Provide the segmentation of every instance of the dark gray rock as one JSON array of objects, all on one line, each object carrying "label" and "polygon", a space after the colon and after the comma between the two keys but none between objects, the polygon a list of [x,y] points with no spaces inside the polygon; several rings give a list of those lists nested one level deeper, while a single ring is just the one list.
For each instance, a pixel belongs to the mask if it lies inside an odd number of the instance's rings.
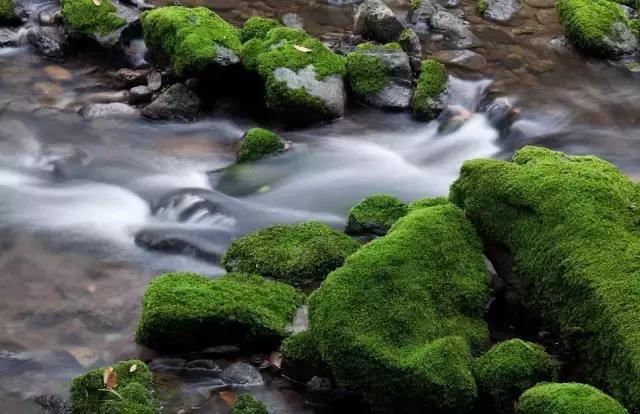
[{"label": "dark gray rock", "polygon": [[219,345],[217,346],[209,347],[193,354],[194,359],[210,359],[231,358],[236,356],[240,354],[241,350],[238,346],[234,345]]},{"label": "dark gray rock", "polygon": [[150,102],[153,96],[153,92],[149,86],[142,85],[131,88],[129,92],[129,104],[134,105]]},{"label": "dark gray rock", "polygon": [[638,39],[633,32],[629,24],[622,22],[617,22],[612,25],[609,36],[605,36],[602,40],[603,52],[607,54],[607,56],[616,57],[634,53],[638,46]]},{"label": "dark gray rock", "polygon": [[18,46],[20,38],[19,34],[7,28],[0,28],[0,47],[14,47]]},{"label": "dark gray rock", "polygon": [[200,100],[196,94],[182,83],[178,83],[170,87],[146,107],[142,111],[142,116],[152,119],[178,120],[189,121],[194,120],[198,112],[200,105]]},{"label": "dark gray rock", "polygon": [[519,11],[521,8],[520,0],[484,0],[486,3],[486,9],[482,13],[483,17],[496,22],[506,22],[512,19]]},{"label": "dark gray rock", "polygon": [[236,362],[225,369],[221,374],[220,378],[227,384],[233,386],[256,386],[263,385],[264,381],[259,371],[252,365],[242,362]]},{"label": "dark gray rock", "polygon": [[56,27],[44,27],[36,29],[30,30],[27,35],[27,39],[31,46],[35,49],[37,53],[43,57],[53,59],[63,59],[69,46],[66,38],[62,33],[60,29]]},{"label": "dark gray rock", "polygon": [[330,402],[333,396],[334,387],[330,379],[316,376],[315,376],[307,382],[305,386],[306,396],[309,401],[320,404],[324,404]]},{"label": "dark gray rock", "polygon": [[405,29],[402,33],[399,40],[399,44],[409,57],[411,67],[414,72],[418,72],[420,70],[422,54],[422,47],[421,42],[416,32],[412,29]]},{"label": "dark gray rock", "polygon": [[638,18],[638,14],[636,10],[633,8],[622,4],[618,4],[618,5],[625,13],[629,19],[634,19]]},{"label": "dark gray rock", "polygon": [[437,6],[433,4],[431,0],[422,0],[418,3],[413,3],[408,13],[407,18],[408,26],[421,33],[425,33],[429,31],[429,22],[431,18],[437,10]]},{"label": "dark gray rock", "polygon": [[433,32],[442,33],[448,46],[452,49],[463,49],[468,48],[477,44],[477,39],[464,20],[442,9],[440,9],[434,13],[430,20],[430,26]]},{"label": "dark gray rock", "polygon": [[216,56],[214,62],[220,67],[226,67],[236,65],[240,63],[240,57],[232,50],[217,44],[214,46],[216,50]]},{"label": "dark gray rock", "polygon": [[118,89],[129,89],[138,86],[147,84],[147,77],[150,73],[150,70],[146,69],[140,69],[136,70],[127,68],[121,68],[115,75],[115,79]]},{"label": "dark gray rock", "polygon": [[282,24],[288,27],[296,28],[299,29],[303,29],[304,27],[304,22],[302,18],[302,17],[295,13],[287,13],[280,17],[280,19]]},{"label": "dark gray rock", "polygon": [[355,14],[354,34],[361,35],[366,38],[372,40],[382,43],[397,41],[404,28],[397,16],[393,12],[382,0],[365,0],[358,8]]},{"label": "dark gray rock", "polygon": [[81,108],[80,115],[87,120],[100,119],[114,119],[135,118],[140,116],[140,110],[123,103],[117,102],[116,103],[96,104],[91,104]]},{"label": "dark gray rock", "polygon": [[46,395],[41,395],[34,398],[34,402],[43,410],[43,414],[71,414],[71,409],[70,405],[61,395],[44,394]]}]

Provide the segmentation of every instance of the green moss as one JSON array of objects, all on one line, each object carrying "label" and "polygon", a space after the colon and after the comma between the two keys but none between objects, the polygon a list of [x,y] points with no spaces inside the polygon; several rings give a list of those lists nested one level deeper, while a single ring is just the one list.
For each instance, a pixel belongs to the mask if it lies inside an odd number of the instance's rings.
[{"label": "green moss", "polygon": [[488,340],[487,328],[482,318],[484,306],[488,298],[488,284],[481,244],[472,226],[458,208],[448,204],[415,210],[396,222],[387,235],[370,242],[348,258],[343,266],[330,274],[321,286],[309,297],[310,333],[317,344],[322,359],[330,368],[339,385],[356,392],[377,408],[401,412],[468,412],[477,393],[472,371],[472,352],[481,349]]},{"label": "green moss", "polygon": [[168,58],[174,71],[181,76],[198,73],[217,64],[218,46],[228,49],[237,54],[241,50],[240,31],[210,10],[203,7],[191,8],[175,6],[170,6],[144,12],[141,17],[144,33],[145,42],[151,51]]},{"label": "green moss", "polygon": [[418,9],[422,4],[422,0],[411,0],[410,5],[411,10],[414,11]]},{"label": "green moss", "polygon": [[410,211],[411,210],[428,207],[432,207],[434,206],[448,204],[449,202],[446,197],[432,197],[430,198],[425,198],[416,200],[410,203],[408,207]]},{"label": "green moss", "polygon": [[[400,47],[397,43],[382,46],[371,43],[365,43],[358,46],[354,52],[348,53],[346,61],[347,78],[350,87],[353,92],[359,95],[365,95],[378,93],[383,89],[387,82],[388,76],[387,69],[375,54],[376,51],[385,50],[395,50],[395,44],[399,49]],[[373,54],[368,52],[374,52]]]},{"label": "green moss", "polygon": [[401,45],[402,43],[410,41],[412,37],[412,30],[410,29],[404,29],[401,33],[399,37],[399,44]]},{"label": "green moss", "polygon": [[253,16],[248,19],[244,24],[242,28],[240,36],[240,40],[244,43],[254,38],[259,39],[264,39],[270,30],[277,27],[281,27],[280,23],[272,19],[257,16]]},{"label": "green moss", "polygon": [[233,405],[232,409],[231,414],[268,414],[267,410],[263,403],[256,399],[252,396],[247,394],[240,394],[236,399]]},{"label": "green moss", "polygon": [[474,364],[474,372],[480,393],[487,398],[489,402],[496,412],[507,413],[512,413],[514,403],[523,392],[540,382],[557,380],[558,364],[551,356],[547,354],[542,346],[517,339],[512,339],[500,343],[494,346],[485,354],[476,360]]},{"label": "green moss", "polygon": [[96,34],[102,36],[106,35],[123,26],[126,22],[124,19],[115,15],[116,7],[110,0],[104,0],[97,6],[93,0],[61,0],[61,11],[63,19],[67,25],[77,32],[88,35]]},{"label": "green moss", "polygon": [[483,15],[488,8],[488,4],[487,0],[478,0],[477,5],[477,9],[480,14]]},{"label": "green moss", "polygon": [[320,356],[318,355],[317,348],[309,331],[302,331],[286,338],[283,342],[281,348],[281,352],[283,359],[290,361],[304,361],[312,363],[320,362]]},{"label": "green moss", "polygon": [[285,329],[305,297],[300,292],[285,284],[267,280],[257,275],[239,274],[229,274],[217,279],[209,279],[201,275],[186,273],[168,273],[153,279],[148,285],[142,301],[142,312],[136,335],[137,342],[159,351],[182,351],[195,350],[213,345],[236,343],[256,349],[274,349],[286,335]]},{"label": "green moss", "polygon": [[[144,362],[137,360],[129,360],[116,363],[112,366],[117,376],[117,386],[111,391],[107,390],[104,384],[103,374],[105,368],[95,369],[84,375],[75,378],[71,385],[70,391],[71,413],[76,414],[152,414],[156,412],[157,405],[151,393],[152,375]],[[136,368],[132,371],[134,364]]]},{"label": "green moss", "polygon": [[429,120],[434,118],[439,114],[441,107],[435,103],[439,96],[447,90],[448,84],[448,78],[446,69],[443,64],[431,59],[427,59],[422,62],[421,71],[415,91],[412,100],[412,110],[415,117],[422,120]]},{"label": "green moss", "polygon": [[266,277],[285,281],[297,285],[324,279],[329,272],[342,265],[346,257],[356,251],[359,245],[349,237],[332,229],[324,224],[317,222],[305,222],[300,224],[286,225],[277,225],[256,231],[232,242],[223,259],[222,264],[228,272],[246,272],[251,271]]},{"label": "green moss", "polygon": [[628,413],[617,401],[595,388],[588,385],[575,383],[563,383],[559,384],[542,384],[534,387],[525,392],[520,398],[518,404],[516,414],[626,414]]},{"label": "green moss", "polygon": [[571,156],[537,147],[525,147],[514,155],[513,162],[490,160],[468,161],[463,165],[460,178],[452,185],[451,199],[466,211],[488,242],[502,246],[512,253],[522,290],[521,298],[528,311],[538,316],[558,335],[570,342],[572,359],[575,359],[575,377],[602,388],[631,409],[640,409],[640,323],[640,213],[640,188],[609,163],[593,156]]},{"label": "green moss", "polygon": [[6,23],[10,23],[15,22],[17,18],[14,11],[13,4],[12,0],[0,0],[0,24]]},{"label": "green moss", "polygon": [[265,103],[267,107],[275,111],[281,111],[286,112],[287,116],[291,119],[303,120],[308,119],[312,120],[319,119],[323,119],[329,116],[331,111],[327,107],[323,100],[316,96],[311,95],[302,88],[288,88],[284,82],[277,81],[274,76],[268,76],[266,84],[266,99]]},{"label": "green moss", "polygon": [[285,144],[278,135],[266,129],[260,128],[254,128],[248,131],[247,131],[238,150],[236,162],[240,163],[245,162],[255,161],[280,152],[284,151]]},{"label": "green moss", "polygon": [[408,206],[396,197],[383,194],[374,194],[364,199],[353,207],[349,213],[347,228],[346,232],[349,234],[369,234],[384,235],[397,220],[407,214],[408,210]]}]

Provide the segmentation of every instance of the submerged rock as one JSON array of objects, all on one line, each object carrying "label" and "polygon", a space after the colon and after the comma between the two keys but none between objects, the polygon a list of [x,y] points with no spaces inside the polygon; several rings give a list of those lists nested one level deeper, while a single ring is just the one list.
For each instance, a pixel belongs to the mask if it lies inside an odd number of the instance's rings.
[{"label": "submerged rock", "polygon": [[397,41],[404,28],[397,16],[393,12],[382,0],[365,0],[358,8],[355,14],[354,21],[354,34],[363,36],[364,38],[381,43],[387,43]]},{"label": "submerged rock", "polygon": [[173,85],[161,94],[147,106],[142,111],[142,115],[147,118],[154,119],[173,120],[190,121],[194,120],[199,110],[200,104],[200,100],[196,94],[182,83],[178,83]]},{"label": "submerged rock", "polygon": [[87,120],[98,119],[111,119],[134,118],[139,117],[140,111],[132,106],[118,102],[110,103],[100,104],[102,103],[93,104],[83,107],[80,111],[81,116]]},{"label": "submerged rock", "polygon": [[286,147],[286,143],[276,134],[266,129],[260,128],[253,128],[244,134],[244,135],[239,148],[238,147],[236,163],[256,161],[261,159],[284,151]]},{"label": "submerged rock", "polygon": [[346,231],[347,234],[360,235],[372,234],[381,236],[386,234],[394,223],[399,219],[407,214],[408,210],[408,206],[396,197],[383,194],[374,194],[364,199],[350,209]]},{"label": "submerged rock", "polygon": [[448,95],[448,76],[444,65],[434,60],[428,59],[422,62],[421,71],[412,101],[412,109],[414,117],[420,120],[428,121],[438,116],[446,106]]},{"label": "submerged rock", "polygon": [[19,44],[20,37],[18,33],[12,30],[5,28],[0,28],[0,48],[5,47],[15,47]]},{"label": "submerged rock", "polygon": [[518,13],[521,8],[520,0],[479,0],[478,5],[478,10],[482,16],[490,20],[503,23],[509,21]]},{"label": "submerged rock", "polygon": [[627,410],[614,399],[595,388],[589,385],[576,383],[552,383],[537,385],[524,393],[518,401],[516,414],[628,414]]},{"label": "submerged rock", "polygon": [[253,366],[247,363],[241,362],[236,362],[223,370],[220,377],[225,383],[231,386],[242,386],[246,387],[253,386],[259,386],[264,384],[264,381],[259,371]]},{"label": "submerged rock", "polygon": [[471,50],[444,50],[438,52],[433,55],[433,58],[450,65],[464,69],[474,71],[479,71],[483,69],[487,66],[487,60],[480,54]]}]

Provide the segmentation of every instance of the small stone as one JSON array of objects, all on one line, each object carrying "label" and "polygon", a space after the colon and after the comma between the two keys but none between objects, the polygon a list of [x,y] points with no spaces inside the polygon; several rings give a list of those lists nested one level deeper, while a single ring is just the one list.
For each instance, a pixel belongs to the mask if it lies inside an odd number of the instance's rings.
[{"label": "small stone", "polygon": [[210,358],[214,359],[225,358],[231,358],[239,355],[241,351],[239,347],[234,345],[220,345],[207,348],[193,354],[198,356],[197,360],[198,359],[203,359]]},{"label": "small stone", "polygon": [[287,13],[282,16],[281,19],[282,24],[288,27],[296,28],[299,29],[303,29],[304,27],[304,22],[302,18],[298,14],[292,13]]},{"label": "small stone", "polygon": [[179,83],[172,86],[164,92],[146,107],[142,110],[142,115],[148,118],[153,119],[179,120],[188,121],[194,120],[199,110],[200,100],[196,94],[182,83]]},{"label": "small stone", "polygon": [[430,19],[430,26],[433,31],[441,34],[444,36],[444,40],[451,49],[465,49],[475,45],[477,41],[476,37],[465,22],[465,21],[451,13],[442,9],[437,11]]},{"label": "small stone", "polygon": [[161,89],[162,85],[162,76],[160,72],[154,71],[147,76],[147,84],[150,89],[154,92],[158,91]]},{"label": "small stone", "polygon": [[64,81],[71,80],[72,76],[70,72],[66,69],[60,66],[54,65],[49,65],[44,68],[44,70],[48,77],[54,80],[60,81]]},{"label": "small stone", "polygon": [[512,19],[519,11],[521,7],[519,0],[483,0],[486,5],[486,9],[482,13],[483,17],[496,22],[504,23]]},{"label": "small stone", "polygon": [[116,74],[116,81],[119,88],[129,89],[136,86],[145,85],[147,82],[147,77],[150,73],[150,70],[146,69],[133,70],[133,69],[124,68],[119,70]]},{"label": "small stone", "polygon": [[470,50],[445,50],[437,52],[433,56],[433,58],[444,63],[464,69],[475,71],[479,71],[485,68],[487,64],[486,59],[480,54]]},{"label": "small stone", "polygon": [[129,92],[129,104],[134,105],[145,103],[151,101],[153,95],[153,91],[147,85],[141,85],[131,88]]},{"label": "small stone", "polygon": [[200,360],[195,360],[187,362],[185,368],[189,370],[207,371],[218,372],[222,371],[219,365],[215,361],[207,359],[198,359]]},{"label": "small stone", "polygon": [[372,40],[382,43],[389,43],[397,40],[404,28],[401,22],[389,7],[381,0],[365,0],[358,8],[355,14],[354,30],[354,34],[361,35],[366,38]]},{"label": "small stone", "polygon": [[263,385],[264,381],[259,371],[252,365],[242,362],[236,362],[225,369],[221,375],[221,379],[227,384],[233,386],[256,386]]},{"label": "small stone", "polygon": [[106,104],[92,104],[81,108],[80,115],[87,120],[98,119],[113,119],[134,118],[139,116],[139,111],[135,108],[123,103],[110,103]]}]

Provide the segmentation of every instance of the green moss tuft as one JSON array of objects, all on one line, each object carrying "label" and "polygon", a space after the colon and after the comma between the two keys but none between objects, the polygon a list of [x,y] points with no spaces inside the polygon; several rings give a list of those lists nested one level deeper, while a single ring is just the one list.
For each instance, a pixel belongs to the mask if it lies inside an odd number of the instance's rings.
[{"label": "green moss tuft", "polygon": [[274,349],[286,335],[285,328],[295,315],[297,308],[304,300],[304,295],[286,284],[267,280],[257,275],[239,274],[229,274],[217,279],[209,279],[201,275],[186,273],[168,273],[155,278],[148,285],[142,301],[142,312],[136,335],[137,342],[159,351],[184,351],[195,350],[213,345],[235,343],[256,349]]},{"label": "green moss tuft", "polygon": [[411,10],[414,11],[418,9],[422,4],[422,0],[411,0],[410,5]]},{"label": "green moss tuft", "polygon": [[232,409],[231,414],[269,414],[264,404],[252,396],[247,394],[240,394],[236,399],[233,405]]},{"label": "green moss tuft", "polygon": [[311,281],[319,281],[325,278],[328,273],[342,265],[346,257],[356,251],[359,245],[349,237],[332,229],[324,224],[317,222],[305,222],[300,224],[286,225],[277,225],[256,231],[234,241],[225,254],[222,263],[226,270],[230,272],[246,272],[251,271],[260,275],[298,285],[306,284]]},{"label": "green moss tuft", "polygon": [[346,66],[348,82],[352,91],[359,95],[365,95],[378,93],[383,89],[387,82],[388,76],[387,69],[375,54],[375,52],[386,51],[397,51],[402,50],[400,44],[396,43],[390,43],[383,45],[376,44],[372,42],[367,42],[357,46],[355,50],[347,55]]},{"label": "green moss tuft", "polygon": [[240,31],[235,27],[208,9],[203,7],[190,8],[177,6],[170,6],[144,12],[141,17],[144,33],[145,43],[153,53],[167,57],[176,73],[181,76],[197,73],[216,65],[218,54],[217,45],[239,54],[241,48]]},{"label": "green moss tuft", "polygon": [[91,0],[61,0],[61,12],[64,22],[75,31],[87,35],[91,35],[96,34],[102,36],[106,35],[123,26],[126,22],[124,19],[115,15],[116,8],[111,0],[104,0],[98,6]]},{"label": "green moss tuft", "polygon": [[[104,368],[93,370],[86,374],[75,378],[72,382],[70,390],[71,413],[76,414],[152,414],[156,412],[157,405],[151,393],[152,375],[145,363],[138,360],[129,360],[116,363],[112,366],[117,376],[117,385],[112,392],[105,389],[103,376]],[[136,369],[131,372],[132,365],[136,365]]]},{"label": "green moss tuft", "polygon": [[354,234],[358,235],[365,234],[369,234],[384,235],[396,221],[407,214],[408,210],[408,206],[396,197],[383,194],[374,194],[364,199],[356,205],[350,210],[346,232],[349,234]]},{"label": "green moss tuft", "polygon": [[343,266],[330,274],[321,286],[309,297],[310,333],[317,344],[322,359],[330,368],[339,385],[357,393],[379,409],[389,409],[395,412],[464,412],[470,409],[477,392],[472,372],[472,352],[481,349],[488,340],[487,327],[482,318],[484,306],[488,298],[488,284],[481,244],[472,226],[458,209],[448,204],[415,210],[396,222],[387,235],[371,242],[349,257]]},{"label": "green moss tuft", "polygon": [[399,40],[399,44],[401,45],[402,43],[410,41],[412,37],[412,30],[410,29],[404,29],[401,33],[398,40]]},{"label": "green moss tuft", "polygon": [[512,162],[489,160],[468,161],[463,165],[460,178],[451,187],[451,199],[470,216],[487,242],[505,247],[514,257],[514,264],[522,289],[523,304],[533,314],[540,316],[548,327],[570,342],[576,369],[575,377],[602,388],[631,409],[640,409],[640,323],[640,271],[638,259],[640,255],[640,188],[609,163],[594,156],[571,156],[537,147],[524,147],[515,154]]},{"label": "green moss tuft", "polygon": [[486,0],[478,0],[477,5],[477,9],[480,15],[483,15],[486,11],[488,8],[488,1]]},{"label": "green moss tuft", "polygon": [[269,31],[274,28],[283,26],[280,23],[272,19],[257,16],[253,16],[248,19],[244,24],[242,28],[240,36],[240,40],[244,43],[252,39],[264,39]]},{"label": "green moss tuft", "polygon": [[516,414],[629,414],[617,401],[595,388],[585,384],[571,383],[561,383],[559,384],[543,384],[535,386],[524,393],[519,399]]},{"label": "green moss tuft", "polygon": [[410,203],[408,207],[410,211],[416,209],[424,208],[427,207],[431,207],[439,205],[444,205],[449,203],[449,200],[445,197],[432,197],[430,198],[424,198],[416,200]]},{"label": "green moss tuft", "polygon": [[15,14],[12,0],[0,0],[0,24],[11,23],[17,20],[17,18]]},{"label": "green moss tuft", "polygon": [[422,120],[428,120],[436,118],[442,108],[438,105],[434,104],[438,97],[447,90],[448,84],[448,78],[446,69],[444,65],[432,59],[427,59],[422,62],[421,71],[415,91],[412,100],[412,110],[415,117]]},{"label": "green moss tuft", "polygon": [[281,140],[279,136],[269,130],[261,128],[253,128],[245,133],[245,135],[237,152],[237,157],[236,162],[240,163],[245,162],[255,161],[277,153],[283,152],[285,148],[285,142]]}]

